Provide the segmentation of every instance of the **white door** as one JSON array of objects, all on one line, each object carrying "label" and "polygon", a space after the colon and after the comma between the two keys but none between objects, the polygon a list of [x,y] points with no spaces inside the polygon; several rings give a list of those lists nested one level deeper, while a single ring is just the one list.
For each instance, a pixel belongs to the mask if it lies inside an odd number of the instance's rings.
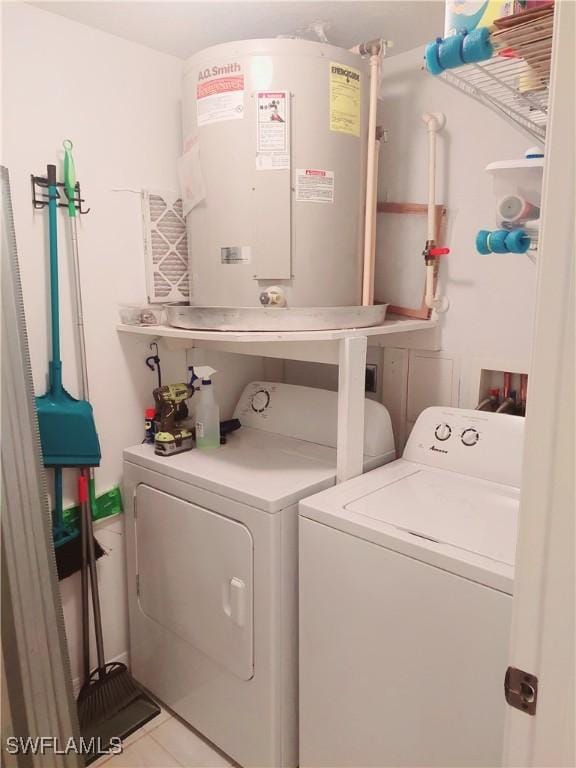
[{"label": "white door", "polygon": [[539,263],[536,324],[532,365],[529,382],[529,402],[518,544],[512,634],[509,665],[535,676],[539,681],[534,715],[509,706],[507,712],[504,764],[508,766],[576,766],[575,729],[575,610],[574,387],[574,155],[575,3],[565,0],[556,3],[555,41],[552,71],[553,88],[547,141]]},{"label": "white door", "polygon": [[250,533],[244,525],[162,491],[140,484],[136,491],[136,552],[139,606],[145,615],[200,651],[240,679],[249,680],[253,675],[253,541]]}]

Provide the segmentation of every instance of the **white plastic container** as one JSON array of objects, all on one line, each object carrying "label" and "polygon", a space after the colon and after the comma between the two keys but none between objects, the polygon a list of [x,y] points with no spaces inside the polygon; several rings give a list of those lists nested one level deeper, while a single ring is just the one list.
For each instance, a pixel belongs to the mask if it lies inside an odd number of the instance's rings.
[{"label": "white plastic container", "polygon": [[190,190],[190,209],[187,214],[187,232],[190,263],[190,304],[202,307],[258,307],[271,304],[267,292],[273,285],[281,289],[288,308],[353,306],[361,304],[362,257],[369,90],[368,62],[359,55],[332,45],[297,39],[255,39],[218,45],[197,53],[186,62],[182,100],[184,149],[180,170],[183,191]]},{"label": "white plastic container", "polygon": [[215,399],[213,389],[212,383],[210,379],[203,379],[198,395],[195,413],[196,447],[202,450],[216,448],[220,446],[220,416],[219,407]]}]

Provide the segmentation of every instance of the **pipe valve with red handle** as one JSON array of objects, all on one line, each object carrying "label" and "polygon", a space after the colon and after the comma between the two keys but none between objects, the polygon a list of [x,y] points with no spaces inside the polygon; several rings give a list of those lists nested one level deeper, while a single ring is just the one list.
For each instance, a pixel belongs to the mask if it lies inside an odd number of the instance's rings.
[{"label": "pipe valve with red handle", "polygon": [[436,258],[440,256],[450,254],[450,249],[446,247],[442,247],[436,246],[435,242],[428,240],[422,253],[425,259],[426,264],[433,264]]}]

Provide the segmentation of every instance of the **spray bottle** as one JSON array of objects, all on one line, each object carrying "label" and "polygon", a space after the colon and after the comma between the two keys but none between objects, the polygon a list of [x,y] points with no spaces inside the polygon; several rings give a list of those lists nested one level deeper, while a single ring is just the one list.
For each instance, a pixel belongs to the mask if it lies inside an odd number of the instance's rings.
[{"label": "spray bottle", "polygon": [[212,377],[217,371],[208,366],[199,366],[194,369],[201,382],[195,411],[196,447],[202,450],[220,447],[220,420],[219,407],[215,399],[212,384]]}]

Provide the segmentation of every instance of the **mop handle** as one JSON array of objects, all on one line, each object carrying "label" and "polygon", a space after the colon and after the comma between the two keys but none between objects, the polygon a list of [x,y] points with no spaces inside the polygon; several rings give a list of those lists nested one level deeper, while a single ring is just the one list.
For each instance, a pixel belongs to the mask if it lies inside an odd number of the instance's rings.
[{"label": "mop handle", "polygon": [[76,181],[75,167],[71,151],[73,147],[72,141],[68,139],[64,140],[62,145],[65,151],[64,162],[64,184],[68,202],[68,215],[73,219],[76,215],[76,210],[74,200]]},{"label": "mop handle", "polygon": [[89,606],[88,602],[89,596],[88,575],[88,535],[86,519],[86,506],[88,503],[88,489],[85,469],[81,469],[78,481],[78,495],[80,507],[80,521],[82,560],[81,575],[81,600],[82,622],[82,656],[83,684],[88,683],[90,676],[90,648],[89,625]]},{"label": "mop handle", "polygon": [[84,513],[83,518],[85,519],[88,543],[88,563],[92,600],[94,626],[99,675],[102,680],[106,665],[104,652],[102,623],[98,581],[95,549],[92,518],[92,512],[88,497],[88,502],[83,504]]},{"label": "mop handle", "polygon": [[[68,199],[68,214],[70,226],[72,257],[72,271],[75,299],[74,303],[75,317],[77,329],[77,340],[79,352],[80,376],[80,398],[89,400],[89,390],[85,336],[84,326],[79,253],[78,243],[76,210],[74,200],[76,181],[75,165],[72,154],[73,144],[71,140],[65,139],[62,143],[65,152],[64,161],[64,183],[66,195]],[[90,467],[88,471],[89,479],[89,491],[90,509],[94,509],[96,502],[94,468]]]},{"label": "mop handle", "polygon": [[[71,140],[65,139],[62,144],[65,151],[64,164],[64,182],[65,190],[68,200],[68,213],[70,225],[72,256],[72,272],[74,287],[74,303],[75,319],[78,333],[77,338],[79,351],[80,373],[80,395],[82,399],[89,399],[87,361],[84,326],[79,254],[76,220],[76,211],[74,203],[74,195],[76,182],[75,167],[72,152],[73,144]],[[90,476],[93,477],[93,471]]]},{"label": "mop handle", "polygon": [[48,206],[49,218],[49,246],[50,268],[50,290],[51,312],[52,362],[53,385],[56,389],[61,387],[60,333],[59,320],[59,296],[58,263],[57,222],[57,203],[58,195],[56,183],[56,165],[47,165],[47,174],[49,202]]}]

